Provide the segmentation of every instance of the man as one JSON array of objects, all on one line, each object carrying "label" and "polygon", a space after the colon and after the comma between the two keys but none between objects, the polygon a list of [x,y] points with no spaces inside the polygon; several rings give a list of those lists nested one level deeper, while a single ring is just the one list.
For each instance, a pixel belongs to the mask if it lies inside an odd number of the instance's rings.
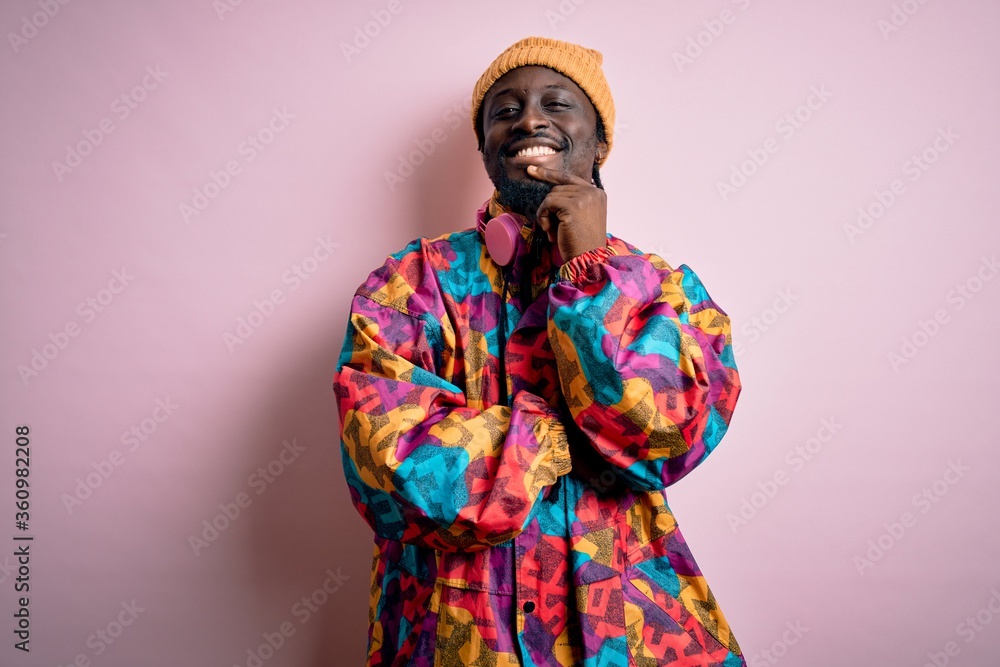
[{"label": "man", "polygon": [[[492,63],[474,88],[472,117],[485,167],[497,191],[478,213],[476,227],[432,239],[420,238],[387,259],[356,292],[334,384],[340,417],[344,469],[354,504],[375,533],[368,658],[369,665],[746,665],[740,649],[674,521],[664,490],[704,460],[727,430],[741,387],[732,352],[729,319],[686,264],[675,269],[606,232],[606,199],[598,171],[613,144],[614,108],[597,50],[534,36],[513,44]],[[485,243],[484,225],[504,219],[517,221],[510,264],[501,267],[503,248]]]}]

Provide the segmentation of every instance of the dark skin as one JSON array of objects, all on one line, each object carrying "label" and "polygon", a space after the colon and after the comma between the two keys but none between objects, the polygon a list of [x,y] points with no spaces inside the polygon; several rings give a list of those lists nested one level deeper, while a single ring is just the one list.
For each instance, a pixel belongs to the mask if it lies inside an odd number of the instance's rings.
[{"label": "dark skin", "polygon": [[[539,225],[552,243],[557,243],[564,261],[606,245],[607,198],[604,191],[591,182],[592,167],[608,150],[607,143],[597,139],[597,114],[587,95],[569,78],[547,67],[525,66],[506,72],[488,91],[483,103],[483,160],[491,180],[498,185],[502,168],[511,180],[532,179],[552,184],[552,189],[536,211],[518,211]],[[573,429],[570,439],[573,474],[586,481],[594,483],[604,492],[615,493],[622,487],[618,478],[601,478],[600,473],[611,468],[592,449],[580,440],[579,432]],[[516,156],[520,149],[541,146],[552,149],[552,153],[546,155]]]},{"label": "dark skin", "polygon": [[[557,243],[564,261],[606,245],[607,198],[604,191],[591,182],[592,167],[608,149],[607,144],[596,137],[597,114],[587,95],[571,79],[547,67],[526,65],[507,72],[494,83],[485,96],[482,107],[484,143],[482,153],[485,167],[492,181],[497,185],[503,169],[510,180],[532,179],[552,184],[552,189],[536,211],[518,211],[528,218],[535,221],[553,243]],[[526,148],[547,153],[538,155],[517,155],[518,151]]]}]

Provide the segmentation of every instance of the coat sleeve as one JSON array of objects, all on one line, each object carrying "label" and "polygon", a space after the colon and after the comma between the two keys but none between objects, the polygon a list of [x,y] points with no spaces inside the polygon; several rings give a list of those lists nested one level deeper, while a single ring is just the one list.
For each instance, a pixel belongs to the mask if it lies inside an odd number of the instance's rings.
[{"label": "coat sleeve", "polygon": [[414,308],[420,294],[400,295],[398,274],[386,286],[360,291],[353,299],[346,337],[333,382],[340,421],[343,465],[354,505],[370,526],[381,537],[445,551],[482,549],[511,539],[522,531],[543,491],[571,469],[566,432],[555,407],[539,397],[520,391],[510,407],[499,405],[480,410],[469,406],[462,389],[441,377],[438,368],[456,357],[454,335],[446,319]]},{"label": "coat sleeve", "polygon": [[730,319],[711,299],[697,275],[685,264],[674,270],[657,256],[632,253],[630,245],[610,245],[579,256],[561,268],[560,279],[550,289],[548,332],[556,357],[562,390],[573,419],[597,452],[628,485],[641,490],[657,490],[673,484],[699,465],[716,447],[729,426],[741,387],[731,345]]}]

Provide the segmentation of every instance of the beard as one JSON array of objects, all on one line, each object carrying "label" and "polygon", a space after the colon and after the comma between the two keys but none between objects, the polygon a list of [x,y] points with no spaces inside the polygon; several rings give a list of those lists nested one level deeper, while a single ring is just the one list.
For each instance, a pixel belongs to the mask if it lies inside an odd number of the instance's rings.
[{"label": "beard", "polygon": [[537,219],[537,212],[544,200],[552,190],[553,184],[528,177],[524,180],[512,180],[505,167],[501,166],[499,178],[499,182],[494,184],[499,192],[499,201],[507,208],[532,220]]},{"label": "beard", "polygon": [[[507,208],[532,220],[537,220],[537,212],[543,201],[553,189],[553,184],[532,178],[525,173],[524,178],[515,180],[510,177],[506,162],[506,156],[510,146],[515,142],[527,137],[527,135],[517,135],[507,142],[497,151],[493,164],[495,176],[492,180],[499,194],[499,201]],[[560,143],[560,153],[563,163],[560,168],[564,171],[568,171],[569,145],[565,140]],[[534,136],[541,137],[546,135],[539,134]]]}]

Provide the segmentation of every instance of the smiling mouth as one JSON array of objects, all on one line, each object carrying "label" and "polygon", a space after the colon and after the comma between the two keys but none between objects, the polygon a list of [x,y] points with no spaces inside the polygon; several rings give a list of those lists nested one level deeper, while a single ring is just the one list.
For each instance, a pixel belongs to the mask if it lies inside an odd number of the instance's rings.
[{"label": "smiling mouth", "polygon": [[514,157],[535,157],[549,155],[553,155],[557,153],[556,149],[546,146],[534,146],[523,148],[515,153]]}]

